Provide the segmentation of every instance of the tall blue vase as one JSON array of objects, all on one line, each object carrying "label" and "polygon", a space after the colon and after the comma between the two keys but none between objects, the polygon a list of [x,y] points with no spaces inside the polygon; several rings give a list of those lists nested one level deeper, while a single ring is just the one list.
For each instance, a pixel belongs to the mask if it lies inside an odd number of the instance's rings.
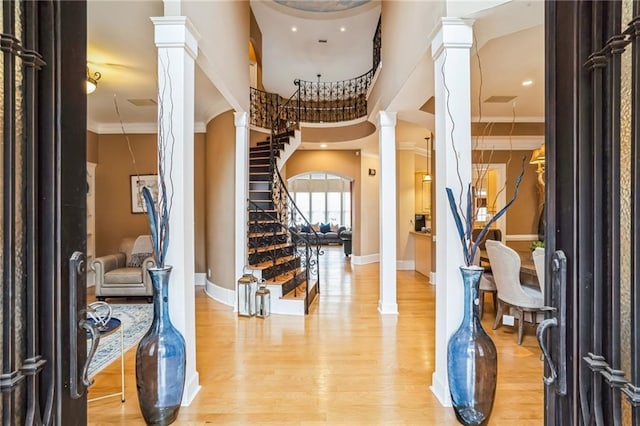
[{"label": "tall blue vase", "polygon": [[174,422],[178,414],[182,398],[185,379],[185,369],[186,359],[184,338],[171,322],[168,309],[168,292],[169,280],[172,267],[168,266],[163,268],[150,268],[149,273],[153,284],[154,310],[153,320],[149,330],[139,343],[136,354],[136,381],[139,404],[146,423],[150,425],[168,425]]},{"label": "tall blue vase", "polygon": [[494,401],[497,376],[497,354],[495,345],[482,327],[479,317],[479,294],[478,289],[483,269],[476,266],[460,267],[464,288],[464,314],[461,325],[451,337],[448,344],[448,361],[447,366],[449,387],[453,406],[458,420],[465,425],[485,425],[488,421]]}]

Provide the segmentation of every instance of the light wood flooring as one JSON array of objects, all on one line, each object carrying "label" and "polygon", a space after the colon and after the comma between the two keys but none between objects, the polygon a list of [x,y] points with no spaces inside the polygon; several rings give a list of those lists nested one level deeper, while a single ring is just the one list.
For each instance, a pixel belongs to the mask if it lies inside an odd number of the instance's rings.
[{"label": "light wood flooring", "polygon": [[[229,425],[457,425],[453,410],[441,406],[429,389],[434,368],[434,339],[435,289],[422,274],[411,271],[398,271],[398,316],[382,316],[377,312],[378,292],[378,264],[352,266],[339,247],[330,247],[321,261],[321,293],[306,317],[272,315],[269,319],[238,318],[231,309],[207,297],[202,287],[196,287],[197,368],[202,388],[190,406],[181,408],[176,425],[222,424]],[[532,327],[528,328],[522,345],[517,346],[515,328],[504,326],[491,331],[494,312],[488,298],[483,323],[498,347],[499,369],[496,399],[490,425],[543,425],[542,363]],[[126,383],[126,403],[121,403],[118,397],[88,403],[89,425],[144,425],[138,406],[135,384],[135,348],[125,353]],[[95,377],[90,397],[119,391],[120,362],[115,362]]]}]

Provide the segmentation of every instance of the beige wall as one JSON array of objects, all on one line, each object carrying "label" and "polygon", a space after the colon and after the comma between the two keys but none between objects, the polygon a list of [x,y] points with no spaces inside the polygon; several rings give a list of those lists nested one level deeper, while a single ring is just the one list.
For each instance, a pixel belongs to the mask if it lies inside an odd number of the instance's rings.
[{"label": "beige wall", "polygon": [[413,261],[415,257],[414,254],[414,237],[409,234],[414,228],[413,222],[416,210],[415,199],[415,155],[413,150],[398,150],[396,153],[396,185],[397,209],[396,213],[397,217],[397,235],[396,239],[397,261]]},{"label": "beige wall", "polygon": [[205,204],[205,148],[206,134],[202,133],[194,134],[194,215],[195,260],[195,273],[206,273],[206,227]]},{"label": "beige wall", "polygon": [[[125,137],[121,135],[96,135],[88,132],[88,144],[95,144],[97,149],[94,158],[98,159],[96,170],[96,255],[100,256],[116,252],[123,238],[150,233],[149,225],[146,215],[131,213],[131,201],[130,176],[137,174],[157,174],[156,134],[133,134],[129,136],[137,167],[134,167]],[[202,207],[204,203],[203,160],[204,134],[195,134],[194,139],[196,153],[194,166],[195,182],[194,194],[195,198],[195,272],[204,272],[204,216]]]},{"label": "beige wall", "polygon": [[296,150],[289,159],[286,164],[286,175],[282,175],[286,179],[302,174],[315,171],[333,173],[351,179],[353,183],[352,190],[352,226],[354,234],[353,245],[353,255],[359,255],[361,250],[359,237],[361,226],[361,197],[360,156],[355,154],[358,151],[348,150]]},{"label": "beige wall", "polygon": [[218,286],[231,290],[235,290],[235,282],[239,277],[234,277],[235,261],[234,252],[236,219],[235,210],[235,128],[233,111],[230,110],[216,117],[207,124],[205,155],[205,182],[206,242],[206,268],[212,272],[208,280]]},{"label": "beige wall", "polygon": [[361,199],[361,231],[359,236],[355,241],[360,242],[360,255],[363,256],[375,254],[379,254],[380,234],[379,209],[379,172],[374,176],[368,176],[368,168],[379,170],[379,160],[377,156],[366,155],[362,155],[361,160],[361,186],[362,190]]},{"label": "beige wall", "polygon": [[99,136],[95,133],[87,130],[86,146],[87,144],[87,162],[98,163],[99,159],[98,150],[98,144]]}]

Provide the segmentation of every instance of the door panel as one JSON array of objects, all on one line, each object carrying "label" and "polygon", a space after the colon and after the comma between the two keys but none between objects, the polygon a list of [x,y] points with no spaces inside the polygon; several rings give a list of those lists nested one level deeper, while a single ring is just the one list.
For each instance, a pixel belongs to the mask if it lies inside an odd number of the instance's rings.
[{"label": "door panel", "polygon": [[[640,383],[639,379],[640,319],[640,249],[637,225],[640,221],[640,157],[638,151],[640,120],[640,55],[638,45],[640,34],[639,4],[631,0],[594,2],[550,2],[546,4],[547,152],[547,259],[547,275],[551,276],[551,255],[556,250],[564,250],[567,258],[567,278],[564,286],[555,281],[546,297],[547,304],[556,308],[563,307],[558,298],[563,290],[567,293],[568,334],[563,340],[567,346],[567,395],[561,395],[554,384],[545,388],[546,424],[624,425],[639,424]],[[552,360],[560,357],[557,346],[560,338],[555,329],[548,336]]]},{"label": "door panel", "polygon": [[[86,96],[84,92],[86,59],[86,8],[84,2],[26,1],[4,1],[0,9],[0,106],[2,113],[0,132],[0,172],[3,180],[0,210],[0,247],[2,290],[0,296],[2,353],[0,378],[2,424],[86,424],[86,397],[72,398],[69,391],[71,372],[68,365],[70,343],[69,314],[70,298],[77,300],[81,310],[85,303],[85,286],[71,296],[69,292],[68,259],[73,251],[84,251],[85,203],[85,178]],[[78,343],[77,355],[83,360],[86,356],[86,336],[78,332],[76,336]]]}]

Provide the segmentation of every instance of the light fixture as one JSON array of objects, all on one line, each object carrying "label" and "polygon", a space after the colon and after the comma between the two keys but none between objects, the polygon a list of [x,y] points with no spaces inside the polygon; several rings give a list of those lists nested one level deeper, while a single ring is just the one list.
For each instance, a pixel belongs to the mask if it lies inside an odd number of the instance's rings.
[{"label": "light fixture", "polygon": [[423,182],[431,182],[432,178],[430,174],[431,152],[431,147],[430,142],[431,138],[428,136],[424,138],[427,142],[427,150],[428,154],[427,159],[428,159],[427,164],[427,172],[423,177]]},{"label": "light fixture", "polygon": [[329,146],[325,143],[323,143],[319,145],[321,146],[319,147],[323,148],[327,148]]},{"label": "light fixture", "polygon": [[291,31],[293,32],[297,32],[297,28],[298,27],[294,26],[292,28],[291,26]]},{"label": "light fixture", "polygon": [[521,82],[522,86],[526,86],[524,87],[531,86],[533,84],[533,80],[528,79]]},{"label": "light fixture", "polygon": [[93,93],[96,90],[98,81],[101,77],[101,72],[97,72],[91,73],[88,66],[86,69],[86,93],[89,94]]},{"label": "light fixture", "polygon": [[341,32],[345,32],[346,30],[346,28],[345,27],[341,27],[340,30]]}]

